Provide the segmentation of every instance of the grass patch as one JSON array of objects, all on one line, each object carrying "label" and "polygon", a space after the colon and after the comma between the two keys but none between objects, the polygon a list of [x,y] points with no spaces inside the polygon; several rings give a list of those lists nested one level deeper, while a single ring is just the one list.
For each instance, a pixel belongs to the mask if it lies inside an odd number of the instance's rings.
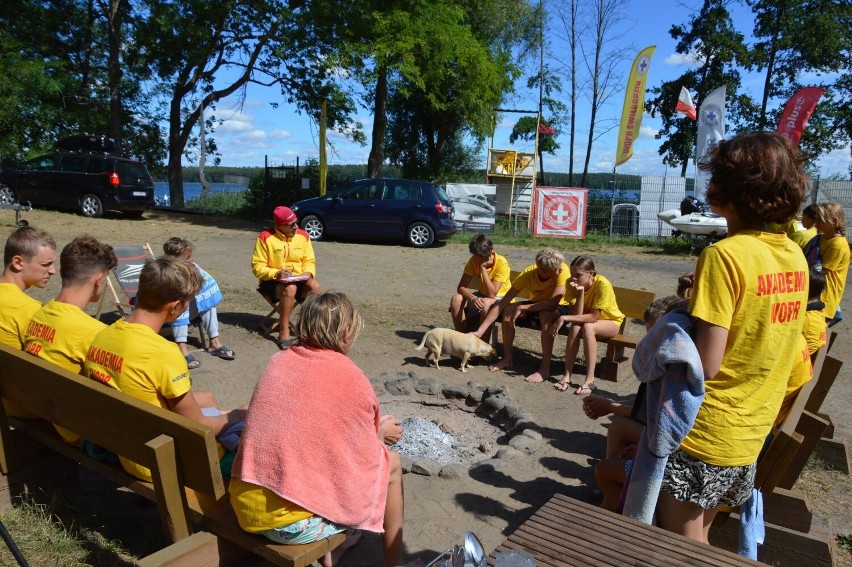
[{"label": "grass patch", "polygon": [[839,534],[835,537],[837,537],[838,543],[841,548],[848,551],[852,551],[852,534]]},{"label": "grass patch", "polygon": [[[107,539],[97,532],[79,525],[73,522],[67,523],[61,518],[74,517],[75,510],[60,496],[53,496],[48,503],[40,503],[28,497],[21,498],[16,506],[2,514],[0,518],[23,555],[30,565],[49,565],[57,567],[86,566],[126,566],[135,563],[134,558],[125,551],[119,543]],[[18,565],[12,554],[5,545],[0,545],[0,565]]]},{"label": "grass patch", "polygon": [[236,192],[212,192],[206,196],[202,196],[186,203],[186,208],[189,209],[203,212],[209,214],[231,216],[239,216],[245,206],[245,191],[238,191]]},{"label": "grass patch", "polygon": [[[623,246],[645,248],[669,255],[686,256],[694,255],[703,246],[703,242],[681,237],[659,239],[630,237],[617,235],[610,237],[606,234],[590,232],[582,239],[575,239],[544,237],[537,237],[527,228],[525,220],[519,219],[517,227],[507,217],[497,217],[494,234],[489,236],[497,246],[514,246],[532,248],[540,248],[549,247],[562,250],[568,248],[581,251],[601,251],[611,247]],[[475,234],[468,232],[458,232],[448,241],[466,245]]]}]

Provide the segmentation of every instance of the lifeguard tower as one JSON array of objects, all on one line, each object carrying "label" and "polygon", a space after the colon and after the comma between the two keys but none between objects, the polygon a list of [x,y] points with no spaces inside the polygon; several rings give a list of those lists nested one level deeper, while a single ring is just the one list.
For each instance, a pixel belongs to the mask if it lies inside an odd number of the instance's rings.
[{"label": "lifeguard tower", "polygon": [[496,185],[497,199],[496,213],[510,215],[515,214],[528,215],[530,209],[532,184],[535,173],[535,154],[520,152],[513,150],[489,148],[486,172],[486,183]]}]

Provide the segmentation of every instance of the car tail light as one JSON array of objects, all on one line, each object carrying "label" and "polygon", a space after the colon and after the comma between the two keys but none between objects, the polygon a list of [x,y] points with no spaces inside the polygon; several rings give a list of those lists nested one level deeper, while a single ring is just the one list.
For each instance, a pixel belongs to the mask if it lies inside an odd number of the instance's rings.
[{"label": "car tail light", "polygon": [[116,172],[112,172],[110,176],[110,183],[112,186],[116,186],[120,185],[120,180],[118,175]]},{"label": "car tail light", "polygon": [[451,205],[445,205],[441,203],[437,203],[435,207],[438,213],[446,214],[450,214],[452,212],[452,208]]}]

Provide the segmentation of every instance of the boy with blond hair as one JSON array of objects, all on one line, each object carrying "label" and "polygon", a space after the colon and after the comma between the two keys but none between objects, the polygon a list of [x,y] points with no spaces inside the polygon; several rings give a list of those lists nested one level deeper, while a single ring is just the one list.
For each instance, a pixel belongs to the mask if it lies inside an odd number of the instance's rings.
[{"label": "boy with blond hair", "polygon": [[[513,344],[515,333],[515,322],[520,318],[525,318],[536,325],[541,312],[553,310],[554,306],[550,299],[563,297],[570,270],[559,252],[549,248],[538,251],[535,264],[528,267],[512,282],[511,287],[501,300],[492,305],[483,319],[478,329],[472,333],[481,339],[494,322],[502,315],[501,327],[504,346],[503,358],[489,367],[490,372],[511,368],[513,364]],[[529,299],[512,303],[521,293],[525,293]]]},{"label": "boy with blond hair", "polygon": [[[125,319],[119,320],[96,336],[88,352],[85,367],[88,376],[103,382],[112,382],[124,393],[150,404],[179,414],[209,427],[216,436],[245,418],[245,409],[234,410],[230,412],[202,411],[196,396],[192,394],[190,375],[186,362],[177,346],[158,334],[165,321],[173,321],[182,313],[201,288],[201,277],[194,265],[187,261],[166,257],[146,261],[140,274],[136,309]],[[150,470],[121,457],[125,470],[143,480],[151,481]],[[202,402],[204,406],[218,405],[211,395]],[[220,445],[220,458],[228,456]]]}]

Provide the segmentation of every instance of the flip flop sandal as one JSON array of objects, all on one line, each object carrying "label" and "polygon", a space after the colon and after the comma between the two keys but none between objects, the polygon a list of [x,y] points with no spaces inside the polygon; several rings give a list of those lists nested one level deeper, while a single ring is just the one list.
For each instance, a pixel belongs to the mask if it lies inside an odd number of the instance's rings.
[{"label": "flip flop sandal", "polygon": [[287,338],[289,339],[284,339],[277,341],[280,350],[285,350],[290,347],[296,344],[297,340],[293,338]]},{"label": "flip flop sandal", "polygon": [[574,394],[580,396],[585,396],[593,394],[591,393],[598,387],[593,383],[589,384],[584,384],[578,387]]},{"label": "flip flop sandal", "polygon": [[184,357],[187,363],[188,368],[191,370],[199,368],[201,366],[201,362],[191,354],[189,354]]},{"label": "flip flop sandal", "polygon": [[223,345],[219,347],[214,349],[208,349],[208,353],[214,356],[221,358],[225,360],[231,360],[235,359],[235,353],[225,346]]}]

